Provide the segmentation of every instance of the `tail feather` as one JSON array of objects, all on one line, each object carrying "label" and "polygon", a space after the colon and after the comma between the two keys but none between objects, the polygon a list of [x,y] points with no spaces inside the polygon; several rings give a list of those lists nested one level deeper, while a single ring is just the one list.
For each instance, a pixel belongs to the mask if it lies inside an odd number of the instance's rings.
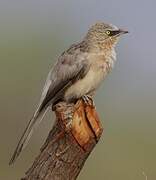
[{"label": "tail feather", "polygon": [[[36,112],[30,120],[25,130],[22,135],[20,140],[13,154],[9,163],[9,165],[13,164],[18,157],[22,150],[26,147],[33,132],[34,128],[35,126],[36,128],[36,125],[40,123],[47,111],[47,110],[46,108],[42,114],[42,116],[41,115],[41,113],[37,112]],[[39,118],[40,118],[40,120],[38,120]],[[41,116],[41,117],[42,118],[39,117]]]}]

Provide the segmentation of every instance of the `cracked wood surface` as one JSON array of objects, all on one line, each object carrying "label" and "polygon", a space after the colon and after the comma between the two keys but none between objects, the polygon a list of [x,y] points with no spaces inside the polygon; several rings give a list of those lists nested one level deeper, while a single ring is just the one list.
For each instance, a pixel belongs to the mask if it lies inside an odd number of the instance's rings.
[{"label": "cracked wood surface", "polygon": [[[56,120],[55,124],[49,134],[49,135],[41,149],[41,152],[35,160],[33,164],[30,168],[26,173],[25,177],[20,180],[75,180],[80,172],[86,160],[98,141],[102,133],[102,128],[97,114],[95,108],[85,104],[81,99],[75,104],[70,105],[63,102],[56,105],[55,113],[56,115]],[[68,118],[72,115],[73,114],[72,118]]]}]

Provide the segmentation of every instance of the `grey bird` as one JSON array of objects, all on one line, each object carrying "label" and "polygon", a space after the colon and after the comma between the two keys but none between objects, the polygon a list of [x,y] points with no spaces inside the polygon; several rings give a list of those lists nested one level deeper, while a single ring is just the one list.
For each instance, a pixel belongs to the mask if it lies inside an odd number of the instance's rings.
[{"label": "grey bird", "polygon": [[20,140],[10,161],[9,164],[12,164],[17,158],[26,145],[30,138],[34,128],[43,118],[49,107],[55,104],[60,101],[73,102],[78,99],[81,98],[93,97],[94,93],[108,73],[109,73],[113,66],[116,59],[115,46],[118,42],[119,38],[122,34],[128,33],[128,31],[122,30],[111,24],[99,22],[90,27],[87,33],[81,42],[74,44],[67,50],[63,52],[56,63],[50,71],[47,77],[43,90],[39,104],[36,110],[28,124]]}]

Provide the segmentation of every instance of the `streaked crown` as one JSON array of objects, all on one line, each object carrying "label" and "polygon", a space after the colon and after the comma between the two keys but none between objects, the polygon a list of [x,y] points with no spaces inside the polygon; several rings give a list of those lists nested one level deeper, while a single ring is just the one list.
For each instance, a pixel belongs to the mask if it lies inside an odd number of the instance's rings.
[{"label": "streaked crown", "polygon": [[87,35],[86,36],[86,41],[87,39],[90,43],[103,45],[107,42],[108,44],[114,46],[112,45],[116,44],[119,38],[122,34],[128,33],[129,32],[124,30],[117,28],[119,27],[114,26],[114,25],[101,22],[97,23],[92,26],[91,27],[88,31]]}]

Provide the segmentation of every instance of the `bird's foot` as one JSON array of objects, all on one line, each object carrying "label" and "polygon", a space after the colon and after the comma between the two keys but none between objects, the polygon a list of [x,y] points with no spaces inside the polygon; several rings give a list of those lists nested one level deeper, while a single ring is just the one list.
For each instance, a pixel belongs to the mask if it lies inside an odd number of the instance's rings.
[{"label": "bird's foot", "polygon": [[82,95],[82,99],[85,104],[90,106],[95,107],[94,100],[93,102],[92,96],[88,95],[84,95],[83,97]]}]

